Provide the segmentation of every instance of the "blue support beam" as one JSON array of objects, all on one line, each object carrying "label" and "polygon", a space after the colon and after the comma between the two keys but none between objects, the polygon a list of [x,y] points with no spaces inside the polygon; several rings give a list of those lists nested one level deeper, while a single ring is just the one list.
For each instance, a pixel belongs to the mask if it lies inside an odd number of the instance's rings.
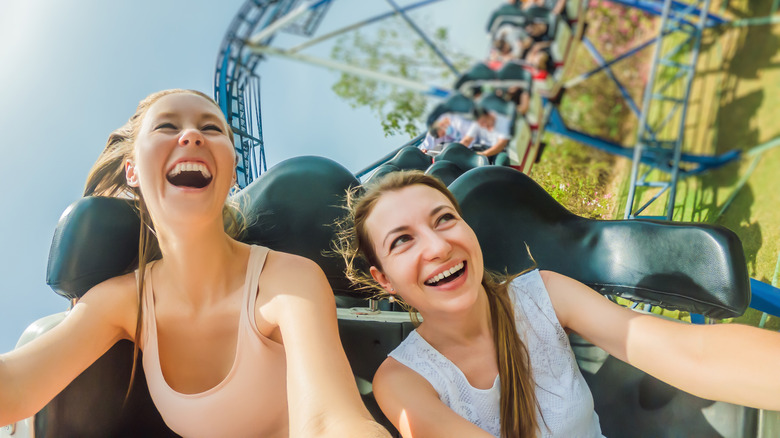
[{"label": "blue support beam", "polygon": [[750,307],[774,316],[780,317],[780,289],[752,278],[750,279],[751,293],[751,298]]},{"label": "blue support beam", "polygon": [[[613,3],[634,8],[659,16],[663,15],[663,1],[653,0],[607,0]],[[703,9],[707,10],[709,8],[697,8],[687,3],[676,1],[670,2],[670,13],[676,16],[690,15],[699,16]],[[707,13],[706,18],[705,27],[711,27],[727,23],[729,21],[717,14]],[[685,23],[690,24],[690,22]]]},{"label": "blue support beam", "polygon": [[607,64],[605,60],[588,38],[584,36],[583,42],[588,51],[600,67],[615,84],[626,102],[634,113],[635,115],[639,116],[640,112],[639,108],[634,101],[626,89],[622,84],[615,76],[611,69]]}]

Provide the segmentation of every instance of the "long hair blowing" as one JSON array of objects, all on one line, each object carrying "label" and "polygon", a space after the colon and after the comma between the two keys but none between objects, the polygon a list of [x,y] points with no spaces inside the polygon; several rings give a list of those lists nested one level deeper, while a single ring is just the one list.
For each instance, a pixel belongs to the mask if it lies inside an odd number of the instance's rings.
[{"label": "long hair blowing", "polygon": [[[528,350],[520,338],[516,326],[513,305],[509,296],[508,286],[513,277],[501,276],[485,271],[482,282],[487,294],[500,379],[500,404],[501,434],[502,438],[533,437],[539,428],[536,415],[537,403]],[[384,193],[397,191],[406,187],[419,184],[433,188],[446,196],[460,215],[462,215],[458,202],[442,182],[419,171],[392,172],[366,188],[356,188],[347,193],[347,216],[338,223],[339,233],[334,245],[336,252],[342,256],[346,264],[345,275],[357,288],[372,291],[377,299],[389,295],[368,273],[368,267],[375,266],[382,270],[366,228],[366,220]],[[399,299],[400,304],[409,310],[415,320],[416,311]]]},{"label": "long hair blowing", "polygon": [[[103,150],[88,174],[84,189],[83,196],[96,196],[117,197],[131,200],[140,219],[139,241],[137,263],[128,269],[137,268],[137,300],[138,308],[134,341],[133,361],[130,380],[125,400],[129,397],[136,373],[139,351],[139,344],[142,334],[144,290],[146,267],[150,261],[161,257],[159,245],[153,223],[139,188],[128,186],[125,174],[125,162],[134,158],[134,145],[141,123],[149,108],[162,97],[173,94],[193,94],[206,99],[218,107],[211,97],[197,90],[171,89],[157,92],[148,96],[139,103],[135,112],[126,124],[111,133]],[[235,238],[240,236],[244,229],[244,218],[240,208],[232,200],[228,200],[223,209],[226,233]],[[232,144],[233,136],[227,131]],[[225,128],[230,129],[225,121]]]}]

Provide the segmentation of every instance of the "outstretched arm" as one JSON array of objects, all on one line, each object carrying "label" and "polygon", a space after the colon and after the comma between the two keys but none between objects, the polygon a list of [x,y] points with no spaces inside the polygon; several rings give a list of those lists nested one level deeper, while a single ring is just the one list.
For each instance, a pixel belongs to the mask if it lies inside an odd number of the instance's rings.
[{"label": "outstretched arm", "polygon": [[263,318],[279,326],[286,352],[288,405],[291,437],[334,437],[357,436],[370,438],[389,437],[389,433],[372,419],[362,402],[352,373],[338,335],[335,300],[324,273],[313,261],[293,255],[273,252],[268,257],[263,276],[267,275],[260,287],[273,288],[278,291],[267,310],[258,310]]},{"label": "outstretched arm", "polygon": [[31,416],[41,409],[83,371],[109,349],[114,343],[123,338],[130,338],[129,331],[134,332],[137,305],[134,293],[134,279],[126,276],[112,279],[98,285],[85,294],[60,324],[16,350],[0,355],[0,427]]},{"label": "outstretched arm", "polygon": [[374,378],[373,386],[376,399],[383,412],[405,438],[421,437],[426,438],[488,438],[492,435],[460,416],[442,402],[435,390],[423,377],[394,359],[388,357],[378,369]]},{"label": "outstretched arm", "polygon": [[691,325],[635,312],[617,305],[576,280],[545,270],[542,274],[558,318],[563,327],[571,329],[612,355],[672,385],[702,398],[773,410],[780,410],[780,380],[777,375],[780,362],[780,333],[737,324]]}]

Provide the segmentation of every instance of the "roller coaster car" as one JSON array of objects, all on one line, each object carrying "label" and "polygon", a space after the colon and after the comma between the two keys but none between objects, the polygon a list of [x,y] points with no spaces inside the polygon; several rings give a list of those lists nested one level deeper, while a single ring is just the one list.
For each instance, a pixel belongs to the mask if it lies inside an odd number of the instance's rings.
[{"label": "roller coaster car", "polygon": [[465,114],[470,116],[473,112],[475,105],[471,98],[468,97],[461,93],[455,92],[447,100],[437,105],[428,116],[426,124],[429,129],[436,121],[439,117],[447,113],[452,113]]},{"label": "roller coaster car", "polygon": [[[456,179],[449,187],[462,204],[465,219],[473,227],[481,243],[487,268],[515,273],[530,266],[526,243],[540,268],[555,270],[584,282],[602,294],[615,295],[720,318],[736,316],[746,310],[750,297],[746,264],[740,241],[732,231],[712,225],[635,220],[627,221],[601,221],[584,219],[568,212],[527,176],[508,168],[490,166],[473,168]],[[324,158],[302,157],[288,160],[272,168],[239,194],[251,223],[245,240],[312,258],[322,266],[338,299],[340,336],[370,412],[385,424],[389,425],[373,401],[369,384],[377,367],[412,328],[407,316],[400,312],[381,312],[386,318],[349,318],[347,308],[363,301],[344,278],[342,260],[324,256],[334,232],[330,224],[344,212],[340,207],[344,191],[358,182],[344,167]],[[604,433],[608,436],[748,436],[755,426],[755,412],[751,409],[703,400],[671,388],[585,344],[575,342],[586,379],[592,390]],[[35,416],[35,437],[70,436],[171,436],[150,400],[140,368],[129,403],[122,407],[130,373],[132,344],[122,341],[96,362]],[[112,198],[83,198],[74,203],[60,219],[51,248],[47,281],[58,294],[75,299],[99,282],[132,269],[137,249],[138,219],[126,200]],[[35,323],[24,336],[33,337],[45,327]]]}]

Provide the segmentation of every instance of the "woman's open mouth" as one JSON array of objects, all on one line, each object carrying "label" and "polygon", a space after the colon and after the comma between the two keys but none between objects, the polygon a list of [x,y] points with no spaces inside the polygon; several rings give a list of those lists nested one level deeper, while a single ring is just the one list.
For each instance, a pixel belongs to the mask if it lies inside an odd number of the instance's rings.
[{"label": "woman's open mouth", "polygon": [[166,177],[169,182],[175,186],[179,187],[194,188],[202,188],[207,186],[212,180],[212,176],[208,169],[203,163],[195,162],[179,162],[168,173]]},{"label": "woman's open mouth", "polygon": [[455,266],[454,266],[448,270],[444,271],[429,279],[424,282],[428,286],[437,286],[448,283],[460,277],[465,271],[466,262],[462,262]]}]

